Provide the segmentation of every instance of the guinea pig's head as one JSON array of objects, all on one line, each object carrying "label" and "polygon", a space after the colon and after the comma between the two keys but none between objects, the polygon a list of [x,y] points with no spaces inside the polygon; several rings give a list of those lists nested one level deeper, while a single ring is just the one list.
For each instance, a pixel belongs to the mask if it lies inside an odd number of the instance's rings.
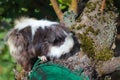
[{"label": "guinea pig's head", "polygon": [[22,51],[26,49],[28,43],[27,40],[22,33],[19,32],[18,29],[12,29],[12,30],[7,33],[9,34],[7,34],[5,39],[7,43],[7,45],[8,45],[10,50],[10,54],[14,57],[16,56],[14,55],[20,54]]}]

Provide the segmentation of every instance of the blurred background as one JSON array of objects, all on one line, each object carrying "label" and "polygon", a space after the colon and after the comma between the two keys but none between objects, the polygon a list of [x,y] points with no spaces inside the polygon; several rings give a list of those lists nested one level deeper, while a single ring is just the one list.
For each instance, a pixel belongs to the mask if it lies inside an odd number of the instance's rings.
[{"label": "blurred background", "polygon": [[[0,80],[14,80],[14,75],[13,68],[16,68],[16,62],[10,55],[9,50],[4,40],[4,38],[8,31],[13,27],[14,27],[13,24],[14,22],[13,21],[17,18],[22,17],[20,16],[33,17],[39,19],[46,19],[56,21],[58,21],[58,19],[53,9],[49,0],[27,0],[29,1],[25,0],[0,0]],[[69,6],[69,5],[71,2],[71,0],[57,0],[59,4],[60,8],[63,12],[67,10]],[[118,9],[118,10],[120,14],[120,0],[114,0],[115,2],[115,4]],[[119,26],[118,29],[118,35],[120,32],[120,28]],[[119,21],[119,25],[120,27],[120,16],[118,20]]]},{"label": "blurred background", "polygon": [[[16,63],[14,59],[10,56],[9,50],[7,46],[4,41],[4,38],[7,32],[13,27],[14,27],[13,25],[13,21],[17,18],[22,17],[20,16],[33,17],[39,19],[47,19],[55,21],[58,21],[58,19],[51,5],[49,0],[28,0],[30,1],[24,0],[0,0],[0,80],[14,80],[14,75],[13,68],[17,67],[16,66]],[[69,4],[71,0],[58,0],[60,8],[64,11],[67,9]]]}]

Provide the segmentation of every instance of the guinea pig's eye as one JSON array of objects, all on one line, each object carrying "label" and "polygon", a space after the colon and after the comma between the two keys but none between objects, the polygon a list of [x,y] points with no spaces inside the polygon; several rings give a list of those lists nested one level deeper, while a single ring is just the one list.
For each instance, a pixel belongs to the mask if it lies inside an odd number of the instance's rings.
[{"label": "guinea pig's eye", "polygon": [[16,33],[17,40],[19,37],[19,33]]},{"label": "guinea pig's eye", "polygon": [[16,36],[19,36],[20,32],[18,32],[20,31],[16,32]]},{"label": "guinea pig's eye", "polygon": [[16,36],[18,36],[18,33],[16,33]]},{"label": "guinea pig's eye", "polygon": [[16,36],[18,37],[19,35],[17,32]]}]

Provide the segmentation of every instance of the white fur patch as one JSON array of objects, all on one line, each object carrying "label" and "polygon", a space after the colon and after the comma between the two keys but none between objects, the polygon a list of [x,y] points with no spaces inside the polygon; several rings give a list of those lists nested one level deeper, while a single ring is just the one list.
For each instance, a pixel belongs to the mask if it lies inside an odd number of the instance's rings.
[{"label": "white fur patch", "polygon": [[66,53],[70,52],[71,49],[74,45],[74,41],[72,37],[70,36],[72,35],[67,35],[67,37],[65,39],[64,43],[60,46],[51,46],[50,48],[50,52],[49,50],[48,56],[53,57],[59,58],[60,57]]},{"label": "white fur patch", "polygon": [[17,47],[14,45],[12,38],[9,38],[8,40],[9,50],[10,48],[10,53],[15,59],[19,59],[22,58],[20,59],[24,58],[19,55],[20,50],[21,51],[22,51],[22,47],[21,46]]},{"label": "white fur patch", "polygon": [[26,28],[28,26],[30,26],[32,31],[32,35],[33,37],[35,33],[38,28],[40,27],[44,29],[46,27],[51,27],[51,25],[56,24],[58,24],[58,22],[54,22],[46,20],[38,20],[31,18],[21,18],[20,20],[16,21],[15,22],[15,28],[19,30]]},{"label": "white fur patch", "polygon": [[14,43],[13,45],[9,40],[8,43],[10,50],[11,55],[13,52],[17,52],[17,50],[15,46],[14,47]]}]

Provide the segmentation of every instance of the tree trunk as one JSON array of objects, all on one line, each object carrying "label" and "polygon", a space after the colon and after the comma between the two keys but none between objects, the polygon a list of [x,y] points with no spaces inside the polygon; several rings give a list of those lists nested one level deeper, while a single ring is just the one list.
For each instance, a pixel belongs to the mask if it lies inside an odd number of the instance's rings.
[{"label": "tree trunk", "polygon": [[106,0],[106,3],[105,0],[102,3],[102,0],[89,0],[86,5],[86,6],[83,11],[79,17],[76,21],[78,21],[73,25],[71,26],[71,30],[75,32],[77,37],[79,38],[79,41],[81,45],[81,51],[75,55],[71,57],[66,60],[61,61],[59,60],[55,62],[58,63],[62,64],[66,66],[72,70],[75,70],[80,68],[81,66],[84,70],[84,73],[90,77],[93,80],[93,74],[95,74],[94,70],[97,71],[98,77],[111,73],[117,70],[118,69],[120,60],[119,57],[114,57],[114,53],[113,49],[115,49],[115,45],[114,45],[116,34],[117,29],[116,26],[116,18],[118,17],[118,13],[116,13],[116,10],[118,10],[114,7],[113,2],[112,0]]}]

